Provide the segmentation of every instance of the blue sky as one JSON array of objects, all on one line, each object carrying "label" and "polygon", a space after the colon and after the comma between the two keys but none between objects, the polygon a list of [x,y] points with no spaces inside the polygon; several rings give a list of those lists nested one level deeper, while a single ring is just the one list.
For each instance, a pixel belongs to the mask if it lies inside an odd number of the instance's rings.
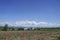
[{"label": "blue sky", "polygon": [[55,23],[60,24],[60,0],[0,0],[0,22],[13,22],[11,23],[18,21],[30,21],[43,22]]}]

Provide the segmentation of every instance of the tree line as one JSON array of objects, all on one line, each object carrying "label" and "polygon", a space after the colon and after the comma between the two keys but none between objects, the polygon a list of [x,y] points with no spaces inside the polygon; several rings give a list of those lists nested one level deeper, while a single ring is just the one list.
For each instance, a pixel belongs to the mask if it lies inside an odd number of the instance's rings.
[{"label": "tree line", "polygon": [[31,28],[33,27],[28,28],[20,27],[16,28],[12,27],[9,27],[8,24],[3,25],[5,26],[0,26],[0,31],[15,31],[26,30],[44,30],[45,32],[45,30],[49,31],[56,30],[60,30],[60,28]]},{"label": "tree line", "polygon": [[1,27],[0,25],[0,31],[15,31],[26,30],[40,30],[40,28],[34,28],[36,29],[30,28],[26,28],[28,29],[21,27],[19,28],[9,27],[8,24],[5,24],[5,25]]},{"label": "tree line", "polygon": [[5,26],[0,26],[0,31],[18,31],[16,30],[20,31],[18,30],[24,30],[24,28],[19,28],[9,27],[8,24],[3,25]]}]

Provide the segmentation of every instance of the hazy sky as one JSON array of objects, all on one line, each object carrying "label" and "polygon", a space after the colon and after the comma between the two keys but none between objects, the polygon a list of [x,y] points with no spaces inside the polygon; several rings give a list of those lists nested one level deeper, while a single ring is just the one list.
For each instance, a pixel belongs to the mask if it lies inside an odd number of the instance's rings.
[{"label": "hazy sky", "polygon": [[13,22],[11,23],[18,21],[27,21],[32,22],[30,21],[42,22],[55,23],[60,24],[60,0],[0,0],[0,22]]}]

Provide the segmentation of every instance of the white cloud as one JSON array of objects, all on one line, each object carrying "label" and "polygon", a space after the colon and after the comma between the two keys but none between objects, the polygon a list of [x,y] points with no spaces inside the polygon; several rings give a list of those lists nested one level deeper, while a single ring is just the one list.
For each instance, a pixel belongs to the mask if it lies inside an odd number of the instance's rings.
[{"label": "white cloud", "polygon": [[8,22],[0,22],[0,26],[5,26],[3,25],[8,24],[8,26],[14,26],[14,23]]},{"label": "white cloud", "polygon": [[17,20],[16,25],[23,26],[21,25],[26,26],[36,26],[47,25],[49,23],[45,22],[41,22],[31,21],[18,21]]},{"label": "white cloud", "polygon": [[1,22],[0,25],[3,25],[8,24],[10,26],[24,26],[31,27],[29,26],[34,27],[59,27],[60,25],[60,24],[52,23],[45,22],[41,22],[31,21],[18,21],[14,23],[8,22]]},{"label": "white cloud", "polygon": [[60,25],[60,24],[52,23],[45,22],[41,22],[31,21],[17,21],[16,24],[18,26],[33,26],[38,27],[36,26],[45,27],[59,27]]},{"label": "white cloud", "polygon": [[11,24],[8,22],[1,22],[0,25],[10,24],[9,25]]}]

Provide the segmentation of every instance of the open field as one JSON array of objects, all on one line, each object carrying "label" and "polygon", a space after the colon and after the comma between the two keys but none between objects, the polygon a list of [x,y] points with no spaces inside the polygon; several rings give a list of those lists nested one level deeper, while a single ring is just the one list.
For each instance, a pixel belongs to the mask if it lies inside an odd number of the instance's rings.
[{"label": "open field", "polygon": [[39,31],[41,30],[37,31],[38,30],[34,31],[0,31],[0,40],[58,40],[58,38],[60,35],[60,31]]}]

